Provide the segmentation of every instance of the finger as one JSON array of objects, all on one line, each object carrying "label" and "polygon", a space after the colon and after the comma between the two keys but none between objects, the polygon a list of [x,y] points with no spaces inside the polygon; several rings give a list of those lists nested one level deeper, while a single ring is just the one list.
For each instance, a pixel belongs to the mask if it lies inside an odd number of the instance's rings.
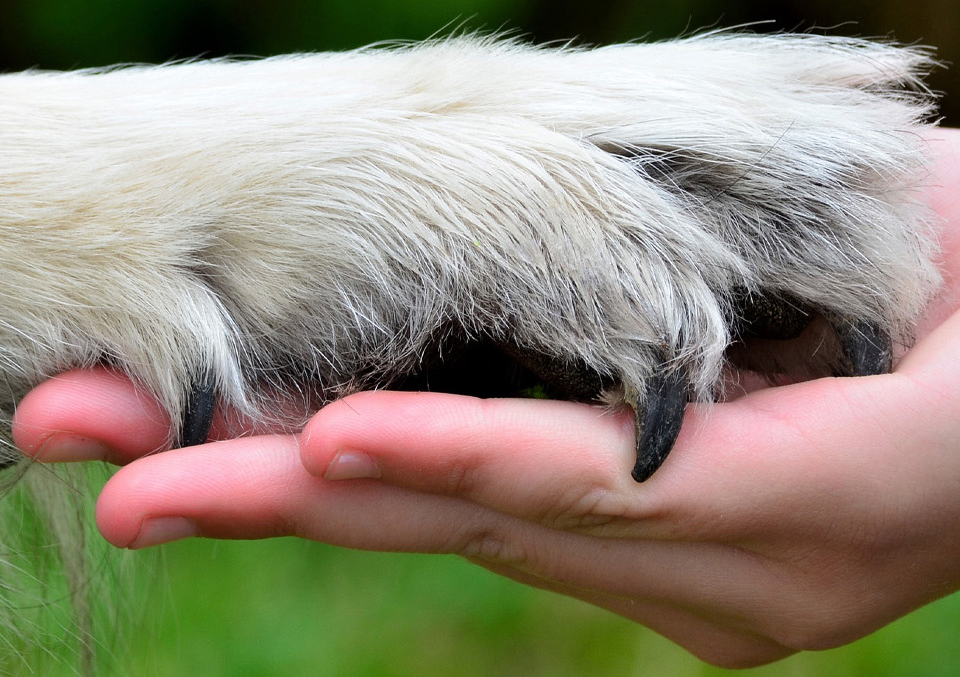
[{"label": "finger", "polygon": [[[746,541],[767,535],[809,531],[810,508],[823,521],[824,538],[844,538],[835,515],[859,514],[866,504],[895,514],[898,503],[912,504],[897,489],[927,471],[901,450],[914,441],[917,432],[888,413],[900,411],[911,393],[900,376],[823,380],[757,392],[723,405],[690,405],[675,450],[650,481],[639,487],[629,479],[633,430],[628,417],[585,405],[543,401],[483,400],[425,393],[362,393],[326,407],[306,426],[302,442],[303,464],[311,473],[329,478],[375,476],[394,486],[468,499],[498,512],[558,528],[609,536]],[[892,485],[882,493],[862,478],[878,476]]]},{"label": "finger", "polygon": [[[153,396],[134,384],[123,374],[106,368],[99,367],[87,370],[75,370],[53,377],[30,391],[19,404],[12,423],[14,442],[24,454],[42,462],[62,462],[100,460],[122,465],[140,457],[169,448],[173,440],[170,416]],[[225,439],[251,433],[255,427],[235,411],[224,412],[217,407],[209,439]]]},{"label": "finger", "polygon": [[116,473],[102,490],[97,506],[97,523],[105,538],[115,545],[137,547],[171,539],[170,527],[176,526],[174,518],[185,520],[203,533],[235,538],[257,538],[291,533],[291,527],[284,523],[282,511],[278,507],[288,494],[304,490],[297,481],[301,475],[289,461],[296,453],[295,439],[282,437],[263,437],[182,449],[141,459]]},{"label": "finger", "polygon": [[156,399],[136,388],[126,376],[104,368],[67,372],[42,383],[25,396],[16,410],[12,424],[14,442],[24,454],[45,462],[100,460],[122,463],[165,448],[170,440],[170,419]]},{"label": "finger", "polygon": [[[619,415],[588,405],[545,401],[485,400],[437,394],[376,392],[354,395],[319,412],[304,429],[301,450],[304,465],[311,473],[328,478],[375,476],[388,483],[408,489],[466,498],[496,511],[562,529],[585,531],[596,535],[658,538],[716,536],[713,516],[731,508],[739,512],[756,509],[747,499],[759,492],[770,499],[763,473],[772,471],[780,483],[797,484],[797,460],[784,465],[763,450],[797,446],[797,431],[778,418],[778,405],[737,405],[750,397],[713,408],[691,405],[673,454],[651,480],[640,487],[630,479],[635,434],[629,412]],[[784,400],[786,413],[805,400],[798,394]],[[744,485],[745,494],[737,496],[736,484]]]},{"label": "finger", "polygon": [[312,473],[332,480],[374,476],[390,484],[415,491],[455,496],[476,502],[493,510],[554,527],[577,529],[585,523],[592,525],[654,509],[653,503],[641,500],[656,483],[656,476],[640,490],[630,476],[635,454],[633,419],[630,412],[615,413],[603,408],[575,403],[539,400],[486,400],[452,395],[379,391],[357,394],[323,408],[306,426],[301,441],[302,464]]},{"label": "finger", "polygon": [[[428,393],[378,392],[360,393],[330,405],[316,415],[305,428],[301,442],[302,463],[311,473],[330,479],[376,477],[389,484],[412,490],[466,498],[493,510],[560,529],[585,530],[598,535],[642,536],[660,538],[681,534],[704,521],[700,515],[693,524],[683,524],[663,503],[664,493],[680,495],[701,489],[688,483],[691,474],[711,475],[729,450],[705,453],[717,440],[692,445],[702,436],[708,413],[691,405],[681,436],[663,468],[641,487],[630,479],[635,433],[629,412],[617,415],[596,407],[573,403],[531,400],[488,400]],[[738,452],[741,445],[719,440]],[[718,414],[709,413],[711,425]]]},{"label": "finger", "polygon": [[456,552],[476,529],[479,508],[456,498],[421,495],[377,482],[327,482],[306,472],[300,462],[296,436],[258,436],[169,451],[137,460],[118,471],[106,484],[97,503],[97,524],[106,540],[120,547],[142,547],[189,536],[248,539],[293,535],[361,549],[430,552]]}]

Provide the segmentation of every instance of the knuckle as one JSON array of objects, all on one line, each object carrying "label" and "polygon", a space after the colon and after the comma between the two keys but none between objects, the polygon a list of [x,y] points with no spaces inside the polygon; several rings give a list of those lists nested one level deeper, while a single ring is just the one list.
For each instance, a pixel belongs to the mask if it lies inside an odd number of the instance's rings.
[{"label": "knuckle", "polygon": [[663,530],[669,522],[669,515],[652,496],[643,496],[617,488],[602,486],[573,488],[557,500],[552,511],[544,516],[544,522],[555,528],[601,536],[633,536],[640,530],[647,530],[656,523]]},{"label": "knuckle", "polygon": [[502,529],[490,527],[483,527],[472,531],[467,534],[456,553],[467,558],[504,565],[523,566],[528,560],[526,551],[520,544],[517,539],[512,538]]},{"label": "knuckle", "polygon": [[478,478],[485,464],[481,459],[474,455],[457,457],[447,462],[444,472],[445,476],[443,482],[446,492],[452,495],[466,497],[473,497],[478,487]]},{"label": "knuckle", "polygon": [[545,516],[545,521],[558,528],[570,530],[591,530],[602,527],[625,518],[628,512],[628,508],[622,494],[599,487],[578,488],[574,487],[558,499],[552,511]]}]

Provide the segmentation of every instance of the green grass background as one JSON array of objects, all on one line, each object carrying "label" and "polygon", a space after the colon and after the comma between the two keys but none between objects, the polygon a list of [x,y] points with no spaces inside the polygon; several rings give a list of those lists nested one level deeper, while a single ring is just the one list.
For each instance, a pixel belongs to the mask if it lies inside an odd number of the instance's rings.
[{"label": "green grass background", "polygon": [[[100,674],[135,675],[528,675],[722,675],[648,630],[588,605],[506,581],[454,557],[353,552],[291,538],[260,542],[186,541],[162,548],[159,564],[148,552],[124,557],[147,588],[146,598],[121,587],[121,617],[101,653]],[[839,33],[888,36],[938,45],[942,59],[960,62],[960,11],[953,0],[924,0],[918,3],[797,0],[783,2],[688,0],[674,2],[619,0],[329,0],[3,0],[0,4],[0,69],[65,68],[134,61],[155,62],[200,55],[271,54],[295,50],[342,49],[378,40],[423,38],[455,28],[514,29],[537,40],[578,37],[587,43],[673,35],[705,26],[727,26],[774,17],[778,21],[760,29],[831,26]],[[960,675],[960,596],[929,606],[854,645],[827,652],[802,654],[747,675]],[[951,92],[960,91],[957,74],[943,70],[933,84],[946,92],[944,107],[948,122],[957,118]],[[44,668],[22,674],[68,674],[68,669],[53,659]]]},{"label": "green grass background", "polygon": [[[733,673],[706,665],[649,630],[587,604],[509,582],[456,557],[356,552],[290,539],[259,542],[186,541],[166,546],[155,588],[154,611],[141,642],[134,635],[129,646],[118,649],[113,664],[119,675],[130,665],[141,675],[230,675],[241,676],[298,675],[417,676],[425,674],[476,676],[503,675],[535,677],[655,675],[669,677],[721,675]],[[952,677],[960,673],[960,597],[954,596],[929,606],[852,645],[829,651],[801,654],[772,665],[740,673],[768,677],[843,675]]]}]

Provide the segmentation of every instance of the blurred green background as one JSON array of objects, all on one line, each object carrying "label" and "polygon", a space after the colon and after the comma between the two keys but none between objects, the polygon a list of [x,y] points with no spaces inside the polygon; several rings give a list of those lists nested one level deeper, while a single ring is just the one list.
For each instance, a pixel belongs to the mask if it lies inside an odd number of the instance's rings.
[{"label": "blurred green background", "polygon": [[[131,553],[125,563],[143,571],[150,589],[148,604],[133,596],[120,601],[132,625],[117,630],[126,640],[108,643],[101,674],[170,675],[553,675],[721,675],[647,630],[587,605],[505,581],[456,558],[352,552],[290,538],[266,542],[232,543],[189,541],[163,547],[157,568],[148,553]],[[834,0],[733,1],[523,0],[0,0],[0,70],[94,66],[120,62],[157,62],[193,56],[266,55],[298,50],[346,49],[381,40],[424,38],[457,29],[516,30],[536,41],[573,38],[588,43],[673,36],[703,28],[771,20],[753,30],[828,29],[831,33],[889,37],[938,47],[941,60],[960,63],[960,10],[954,0],[876,1]],[[828,652],[804,654],[749,673],[767,676],[820,675],[960,675],[960,596],[930,606],[853,645]],[[960,70],[940,69],[932,85],[943,92],[945,122],[960,122],[955,95],[960,91]],[[57,674],[55,662],[38,674]]]},{"label": "blurred green background", "polygon": [[[17,70],[29,67],[55,68],[106,65],[118,62],[159,62],[183,57],[233,55],[268,55],[292,51],[352,48],[379,40],[422,39],[458,28],[515,30],[537,41],[577,38],[585,43],[603,43],[641,38],[667,38],[707,27],[726,27],[765,21],[753,30],[825,29],[835,34],[888,37],[936,46],[942,59],[956,63],[960,57],[960,9],[955,0],[786,0],[774,3],[765,0],[491,0],[1,0],[0,5],[0,69]],[[960,71],[943,70],[934,77],[933,85],[947,94],[944,105],[949,120],[955,117],[956,106],[949,93],[960,91]]]}]

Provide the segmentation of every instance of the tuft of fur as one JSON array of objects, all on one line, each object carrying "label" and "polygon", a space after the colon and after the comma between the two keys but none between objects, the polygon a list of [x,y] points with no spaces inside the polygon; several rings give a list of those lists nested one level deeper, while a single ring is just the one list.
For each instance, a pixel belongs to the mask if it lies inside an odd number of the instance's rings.
[{"label": "tuft of fur", "polygon": [[[64,369],[105,362],[123,369],[154,392],[178,422],[193,383],[212,382],[219,400],[258,421],[295,428],[311,408],[356,390],[383,387],[423,368],[448,341],[490,339],[591,369],[612,382],[638,389],[665,363],[682,367],[697,399],[715,397],[742,294],[795,299],[825,315],[874,323],[902,342],[938,283],[928,213],[914,194],[924,172],[923,128],[933,109],[920,79],[932,65],[928,51],[856,39],[795,35],[759,36],[719,32],[677,41],[587,49],[535,47],[512,41],[467,37],[408,46],[241,61],[224,60],[71,72],[30,72],[0,76],[0,266],[0,409],[8,414],[27,389]],[[618,404],[623,390],[611,388],[605,399]]]}]

